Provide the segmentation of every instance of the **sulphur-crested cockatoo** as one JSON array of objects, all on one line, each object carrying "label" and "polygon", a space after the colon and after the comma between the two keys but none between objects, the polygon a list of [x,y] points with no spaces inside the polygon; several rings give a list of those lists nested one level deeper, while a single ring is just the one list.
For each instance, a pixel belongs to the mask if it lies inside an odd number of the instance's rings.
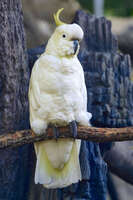
[{"label": "sulphur-crested cockatoo", "polygon": [[[79,43],[83,37],[83,32],[80,26],[76,24],[66,24],[60,21],[59,15],[62,10],[61,8],[54,16],[57,27],[47,43],[45,53],[43,53],[35,63],[33,67],[30,81],[29,92],[30,116],[30,125],[35,134],[40,134],[44,133],[49,125],[53,126],[54,133],[57,136],[59,126],[64,126],[69,125],[72,132],[76,136],[76,124],[88,126],[91,114],[87,112],[87,97],[83,69],[77,57],[79,47]],[[80,140],[55,138],[55,139],[39,142],[34,144],[37,158],[37,162],[35,172],[35,183],[39,183],[44,185],[44,187],[51,188],[62,188],[77,182],[81,179],[81,174],[79,160],[80,144]]]}]

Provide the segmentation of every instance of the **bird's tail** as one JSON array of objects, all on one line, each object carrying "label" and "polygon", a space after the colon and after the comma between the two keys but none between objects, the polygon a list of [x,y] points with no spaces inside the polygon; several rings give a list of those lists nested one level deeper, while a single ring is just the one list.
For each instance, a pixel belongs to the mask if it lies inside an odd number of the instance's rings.
[{"label": "bird's tail", "polygon": [[[69,159],[65,164],[63,168],[59,169],[52,166],[50,161],[49,160],[46,152],[44,146],[45,141],[36,143],[34,144],[36,152],[37,160],[36,168],[35,173],[35,183],[39,183],[44,185],[44,187],[49,188],[62,188],[72,184],[73,183],[77,183],[80,179],[81,181],[81,174],[79,160],[79,156],[80,140],[76,140],[72,142],[74,143],[73,144],[71,152]],[[54,154],[56,152],[53,152],[53,156]]]}]

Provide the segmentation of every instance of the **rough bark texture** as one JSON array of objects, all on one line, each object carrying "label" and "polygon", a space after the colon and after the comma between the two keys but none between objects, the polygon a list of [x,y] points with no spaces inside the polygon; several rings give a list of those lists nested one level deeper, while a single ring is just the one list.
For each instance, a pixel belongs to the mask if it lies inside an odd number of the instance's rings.
[{"label": "rough bark texture", "polygon": [[[117,128],[102,128],[90,127],[78,126],[78,130],[77,128],[78,133],[76,137],[74,138],[85,140],[102,143],[105,142],[132,140],[133,140],[133,127]],[[46,132],[44,134],[37,136],[39,135],[35,135],[32,130],[28,130],[16,131],[16,132],[12,134],[2,135],[0,138],[0,149],[11,147],[15,147],[25,145],[23,144],[35,143],[33,142],[43,141],[49,139],[55,139],[52,128],[48,128]],[[66,126],[67,127],[62,127],[58,128],[59,132],[59,138],[73,138],[73,136],[70,132],[70,128]]]},{"label": "rough bark texture", "polygon": [[92,114],[93,117],[92,120],[93,125],[100,127],[120,127],[131,126],[133,123],[133,85],[130,79],[131,65],[129,56],[118,53],[117,41],[115,37],[111,32],[111,22],[107,20],[103,17],[99,18],[95,18],[94,16],[88,16],[84,14],[84,12],[80,11],[76,18],[79,24],[85,29],[86,26],[85,36],[85,40],[81,43],[81,50],[79,55],[79,59],[81,60],[85,73],[86,83],[88,94],[88,109]]},{"label": "rough bark texture", "polygon": [[0,89],[1,93],[0,98],[0,116],[2,120],[0,120],[0,125],[1,133],[13,130],[20,129],[24,128],[28,118],[27,114],[28,104],[27,100],[28,78],[28,71],[26,59],[26,54],[23,24],[23,20],[22,16],[21,5],[18,0],[5,0],[0,2],[0,41]]},{"label": "rough bark texture", "polygon": [[[23,22],[22,11],[21,4],[19,0],[2,0],[0,3],[0,135],[8,131],[20,130],[21,129],[28,128],[28,108],[27,93],[29,76],[27,64],[27,60],[24,35]],[[29,174],[28,153],[29,145],[23,147],[7,150],[0,150],[0,200],[25,200],[27,195]]]}]

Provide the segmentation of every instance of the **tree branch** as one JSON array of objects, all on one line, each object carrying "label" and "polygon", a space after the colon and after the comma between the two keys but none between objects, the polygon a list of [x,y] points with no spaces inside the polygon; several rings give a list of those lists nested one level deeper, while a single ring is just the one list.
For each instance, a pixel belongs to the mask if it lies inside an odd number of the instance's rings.
[{"label": "tree branch", "polygon": [[[102,128],[90,127],[78,126],[78,134],[76,138],[79,139],[87,140],[95,142],[103,142],[120,141],[133,140],[133,127],[117,128]],[[20,146],[24,144],[32,143],[48,139],[52,139],[54,138],[52,128],[48,128],[46,132],[42,135],[37,136],[37,135],[34,134],[32,130],[28,130],[16,131],[15,133],[11,134],[12,133],[8,134],[2,135],[0,137],[0,149],[2,149],[8,147],[13,147]],[[59,130],[60,133],[59,138],[71,138],[73,137],[69,130],[69,127],[60,127]]]}]

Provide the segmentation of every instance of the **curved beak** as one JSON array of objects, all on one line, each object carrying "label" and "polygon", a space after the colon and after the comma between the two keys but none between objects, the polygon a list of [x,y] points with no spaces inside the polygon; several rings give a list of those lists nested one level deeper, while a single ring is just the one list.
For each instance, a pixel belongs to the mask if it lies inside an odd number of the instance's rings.
[{"label": "curved beak", "polygon": [[74,40],[73,42],[74,48],[74,54],[76,54],[79,44],[79,41],[78,40]]}]

